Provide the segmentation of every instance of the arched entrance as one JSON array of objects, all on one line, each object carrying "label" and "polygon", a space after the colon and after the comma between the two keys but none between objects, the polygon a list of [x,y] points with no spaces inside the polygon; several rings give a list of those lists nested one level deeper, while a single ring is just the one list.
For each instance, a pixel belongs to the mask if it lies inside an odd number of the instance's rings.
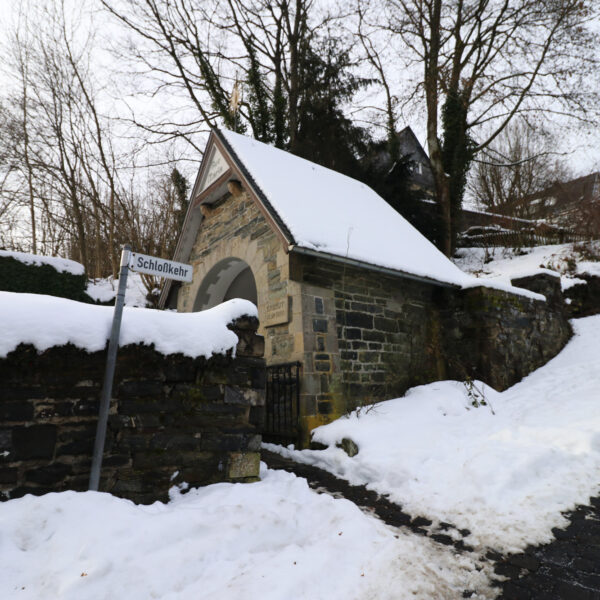
[{"label": "arched entrance", "polygon": [[231,257],[219,261],[206,275],[199,286],[193,307],[193,312],[204,310],[215,306],[227,300],[234,298],[243,298],[257,304],[257,292],[256,283],[252,271],[246,262],[237,258]]}]

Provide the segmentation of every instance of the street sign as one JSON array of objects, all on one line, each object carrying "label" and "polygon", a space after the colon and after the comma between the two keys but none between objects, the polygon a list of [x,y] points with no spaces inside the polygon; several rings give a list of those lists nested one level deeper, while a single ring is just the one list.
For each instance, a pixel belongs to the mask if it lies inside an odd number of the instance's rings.
[{"label": "street sign", "polygon": [[181,281],[192,282],[193,267],[190,265],[138,253],[132,252],[129,264],[129,268],[133,271]]},{"label": "street sign", "polygon": [[103,456],[116,362],[122,317],[125,300],[127,278],[129,270],[145,273],[182,281],[192,282],[192,266],[176,262],[132,252],[129,245],[124,245],[121,257],[119,282],[109,341],[103,386],[101,394],[100,405],[89,483],[89,490],[98,492],[99,486]]}]

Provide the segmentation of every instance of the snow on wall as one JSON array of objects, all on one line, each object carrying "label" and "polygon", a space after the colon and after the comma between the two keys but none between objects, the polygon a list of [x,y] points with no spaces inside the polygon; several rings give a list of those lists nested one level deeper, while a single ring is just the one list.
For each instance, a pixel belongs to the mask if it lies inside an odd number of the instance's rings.
[{"label": "snow on wall", "polygon": [[[33,294],[20,294],[0,291],[0,357],[4,357],[21,343],[31,344],[39,351],[69,343],[91,352],[103,349],[109,337],[114,308],[90,305],[62,298]],[[195,313],[178,313],[131,307],[124,308],[119,345],[138,344],[154,344],[156,350],[165,355],[179,353],[193,357],[203,356],[208,357],[216,353],[224,353],[235,348],[238,338],[226,325],[243,315],[257,317],[257,309],[250,301],[234,299],[206,311]]]},{"label": "snow on wall", "polygon": [[85,271],[83,265],[75,261],[59,257],[52,257],[20,252],[0,250],[0,257],[7,257],[12,258],[27,265],[33,265],[38,266],[45,265],[49,265],[59,272],[64,272],[76,275],[83,275]]}]

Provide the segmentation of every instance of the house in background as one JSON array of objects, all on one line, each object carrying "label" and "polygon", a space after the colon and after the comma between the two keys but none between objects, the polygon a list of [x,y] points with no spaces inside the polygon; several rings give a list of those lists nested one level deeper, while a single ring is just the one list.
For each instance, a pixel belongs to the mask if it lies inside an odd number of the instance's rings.
[{"label": "house in background", "polygon": [[[193,282],[180,284],[166,282],[159,304],[183,312],[204,310],[236,296],[250,300],[257,305],[267,364],[267,411],[264,432],[293,442],[298,424],[304,442],[312,428],[336,418],[358,405],[398,395],[411,386],[445,377],[457,366],[460,354],[476,371],[486,359],[486,344],[494,344],[495,335],[489,323],[476,329],[486,337],[467,343],[459,327],[466,303],[474,301],[461,290],[471,280],[369,187],[348,177],[242,135],[216,129],[211,132],[173,259],[194,265]],[[519,328],[534,343],[537,324],[529,331],[520,320]],[[516,343],[494,352],[496,358],[520,348]],[[534,359],[537,349],[524,362],[519,355],[517,371]],[[532,301],[519,301],[525,312]],[[532,322],[546,314],[538,310]],[[512,323],[503,323],[506,333]]]},{"label": "house in background", "polygon": [[548,224],[567,229],[581,234],[600,235],[600,172],[596,172],[565,182],[557,182],[546,189],[498,208],[498,212],[505,214],[516,215],[534,220],[543,221]]},{"label": "house in background", "polygon": [[434,194],[434,181],[429,158],[423,147],[418,140],[411,127],[407,126],[397,134],[399,145],[400,155],[407,156],[412,162],[412,166],[410,180],[410,185],[413,190],[420,191],[427,198],[433,198]]}]

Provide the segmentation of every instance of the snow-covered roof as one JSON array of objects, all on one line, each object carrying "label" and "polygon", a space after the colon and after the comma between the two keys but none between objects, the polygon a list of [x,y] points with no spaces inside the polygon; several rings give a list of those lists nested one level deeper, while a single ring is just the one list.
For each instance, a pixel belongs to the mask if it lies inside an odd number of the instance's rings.
[{"label": "snow-covered roof", "polygon": [[251,138],[226,130],[219,130],[222,137],[246,170],[293,237],[292,243],[298,246],[360,261],[417,276],[463,287],[467,276],[380,196],[366,185],[356,180]]},{"label": "snow-covered roof", "polygon": [[[109,337],[114,308],[82,303],[67,299],[44,295],[7,292],[0,292],[0,357],[4,357],[20,344],[31,344],[39,351],[69,343],[90,352],[103,350]],[[179,353],[193,357],[203,356],[208,357],[216,353],[224,353],[235,348],[239,339],[226,325],[243,315],[257,316],[257,309],[250,301],[234,299],[202,312],[180,313],[128,307],[124,308],[120,338],[120,345],[137,344],[153,345],[157,351],[165,355]]]},{"label": "snow-covered roof", "polygon": [[14,259],[27,265],[32,265],[39,266],[44,265],[49,265],[59,272],[64,272],[76,275],[84,275],[84,266],[76,261],[59,257],[53,257],[21,252],[0,250],[0,257],[9,257]]},{"label": "snow-covered roof", "polygon": [[[224,184],[241,176],[268,215],[291,252],[316,253],[325,258],[350,262],[359,267],[380,269],[387,273],[460,288],[489,287],[539,300],[545,300],[543,295],[497,282],[476,278],[462,271],[372,189],[359,181],[243,135],[226,130],[213,129],[192,193],[190,204],[173,259],[184,262],[188,261],[202,221],[198,203],[202,194],[202,203],[214,202],[222,197]],[[167,280],[158,305],[165,306],[171,287],[171,280]]]}]

